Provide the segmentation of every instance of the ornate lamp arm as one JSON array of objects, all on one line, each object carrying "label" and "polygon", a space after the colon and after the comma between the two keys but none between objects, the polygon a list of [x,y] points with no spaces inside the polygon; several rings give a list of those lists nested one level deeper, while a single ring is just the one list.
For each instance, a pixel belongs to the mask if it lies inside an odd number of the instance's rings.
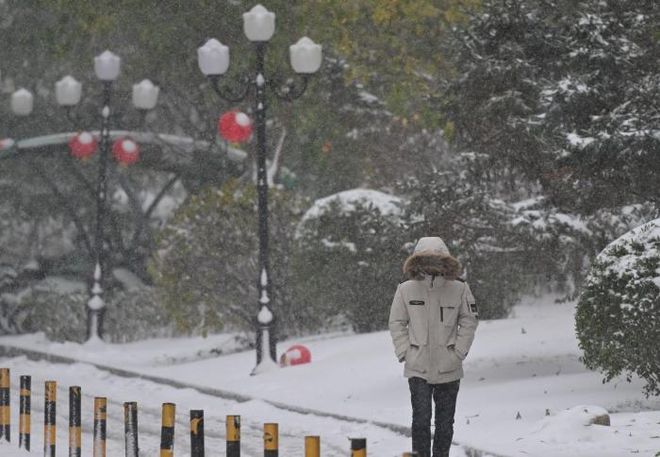
[{"label": "ornate lamp arm", "polygon": [[227,86],[222,87],[220,84],[221,75],[209,75],[208,78],[214,91],[218,94],[218,96],[227,101],[234,103],[240,102],[246,99],[249,94],[251,86],[251,82],[249,76],[245,75],[241,76],[239,89],[234,91]]},{"label": "ornate lamp arm", "polygon": [[268,82],[273,93],[280,99],[288,101],[292,101],[301,97],[306,91],[309,79],[309,75],[305,74],[294,74],[294,78],[288,78],[285,82],[283,77],[277,75],[269,79]]}]

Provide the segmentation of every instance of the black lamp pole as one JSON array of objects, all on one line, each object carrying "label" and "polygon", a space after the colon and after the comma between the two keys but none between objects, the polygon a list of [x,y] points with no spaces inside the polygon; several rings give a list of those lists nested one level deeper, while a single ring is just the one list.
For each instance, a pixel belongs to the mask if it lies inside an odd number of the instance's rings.
[{"label": "black lamp pole", "polygon": [[96,200],[95,254],[95,263],[93,277],[93,284],[91,288],[87,311],[87,341],[102,338],[103,320],[105,312],[105,302],[103,298],[103,277],[106,264],[104,244],[104,225],[107,196],[107,172],[110,140],[109,136],[111,87],[112,81],[103,81],[103,100],[101,138]]},{"label": "black lamp pole", "polygon": [[255,125],[257,145],[256,163],[257,167],[258,226],[259,248],[259,271],[257,280],[258,302],[258,313],[255,321],[256,329],[256,364],[254,375],[264,360],[264,355],[268,354],[271,361],[276,362],[275,318],[271,305],[271,293],[272,289],[269,258],[268,193],[266,116],[267,101],[266,90],[268,86],[278,98],[289,101],[299,98],[307,88],[308,74],[299,75],[300,79],[296,82],[290,79],[285,84],[281,84],[281,79],[276,76],[270,77],[266,75],[265,66],[266,41],[255,41],[256,63],[254,74],[242,77],[242,85],[237,92],[220,86],[220,75],[208,75],[214,91],[222,98],[234,103],[246,100],[253,86],[255,91]]},{"label": "black lamp pole", "polygon": [[[265,43],[259,42],[255,46],[256,51],[255,110],[256,131],[258,152],[257,157],[257,180],[258,214],[259,260],[259,275],[257,283],[257,288],[259,297],[260,311],[265,307],[264,314],[259,314],[265,318],[257,319],[256,347],[257,357],[256,362],[258,366],[267,350],[272,360],[276,360],[276,337],[273,331],[274,323],[274,317],[270,308],[271,289],[269,253],[268,200],[268,182],[266,156],[266,92],[264,72],[265,48]],[[267,344],[268,348],[263,348],[264,342],[264,332],[268,332]],[[267,319],[270,311],[271,319]]]}]

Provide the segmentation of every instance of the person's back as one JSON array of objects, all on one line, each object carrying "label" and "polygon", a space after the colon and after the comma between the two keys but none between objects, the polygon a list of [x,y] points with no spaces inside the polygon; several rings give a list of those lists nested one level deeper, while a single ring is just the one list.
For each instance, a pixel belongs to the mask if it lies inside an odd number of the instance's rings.
[{"label": "person's back", "polygon": [[467,283],[460,279],[461,265],[449,252],[443,241],[437,237],[426,237],[419,240],[413,253],[404,263],[404,272],[409,279],[398,286],[391,308],[389,325],[397,359],[405,363],[404,374],[409,380],[413,413],[412,433],[414,450],[422,457],[430,457],[430,443],[431,397],[435,402],[435,433],[433,443],[433,457],[448,457],[452,437],[455,406],[460,380],[463,376],[462,361],[467,355],[473,340],[478,321],[476,303]]}]

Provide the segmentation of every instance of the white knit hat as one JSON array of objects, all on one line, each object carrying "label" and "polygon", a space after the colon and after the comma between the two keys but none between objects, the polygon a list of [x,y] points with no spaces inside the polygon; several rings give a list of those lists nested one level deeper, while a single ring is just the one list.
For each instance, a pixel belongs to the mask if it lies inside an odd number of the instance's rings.
[{"label": "white knit hat", "polygon": [[413,254],[417,254],[426,253],[433,255],[437,255],[447,257],[451,255],[446,245],[443,240],[439,237],[421,237],[418,241],[414,249]]}]

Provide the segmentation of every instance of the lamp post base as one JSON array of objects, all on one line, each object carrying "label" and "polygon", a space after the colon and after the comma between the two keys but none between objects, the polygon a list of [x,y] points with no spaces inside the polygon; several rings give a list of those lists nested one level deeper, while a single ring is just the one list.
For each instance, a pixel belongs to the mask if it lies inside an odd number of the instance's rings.
[{"label": "lamp post base", "polygon": [[258,354],[258,362],[257,364],[250,374],[252,376],[266,372],[275,370],[279,368],[279,366],[276,361],[272,358],[271,349],[270,328],[266,326],[261,326],[257,332],[258,336],[257,346]]},{"label": "lamp post base", "polygon": [[265,357],[257,366],[255,366],[250,374],[252,376],[260,374],[267,372],[273,371],[280,368],[278,364],[269,357]]},{"label": "lamp post base", "polygon": [[87,323],[87,332],[86,343],[92,343],[103,342],[101,331],[103,327],[103,320],[105,312],[105,307],[98,309],[94,309],[88,306]]}]

